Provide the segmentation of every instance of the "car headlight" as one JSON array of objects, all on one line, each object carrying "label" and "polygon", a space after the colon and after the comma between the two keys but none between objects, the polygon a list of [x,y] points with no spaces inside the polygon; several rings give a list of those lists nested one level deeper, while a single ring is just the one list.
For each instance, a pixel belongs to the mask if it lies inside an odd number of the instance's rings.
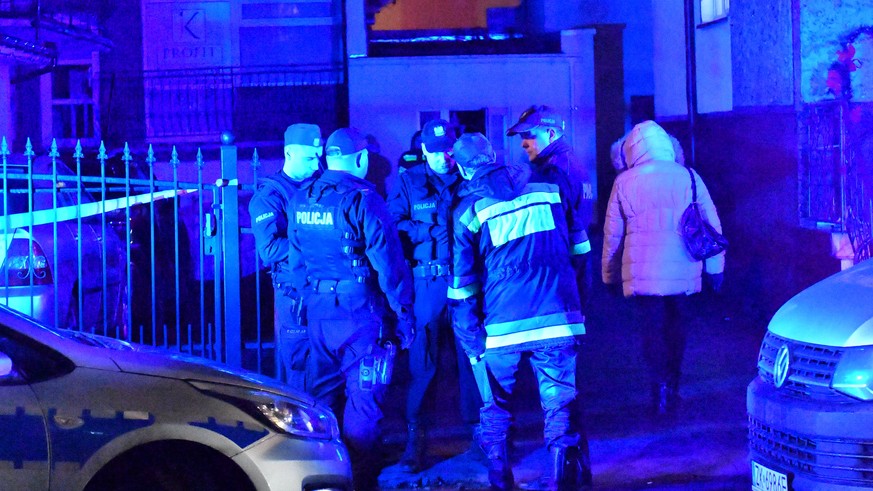
[{"label": "car headlight", "polygon": [[329,411],[319,409],[313,406],[305,406],[298,402],[280,397],[274,396],[272,401],[256,404],[256,408],[260,411],[263,416],[277,428],[290,434],[325,439],[332,439],[338,432],[338,427],[336,419]]},{"label": "car headlight", "polygon": [[248,389],[240,387],[193,381],[191,384],[207,395],[218,398],[237,407],[275,431],[301,437],[329,440],[339,437],[339,429],[337,421],[331,410],[325,407],[308,403],[266,391]]},{"label": "car headlight", "polygon": [[835,390],[857,399],[865,401],[873,400],[873,347],[865,347],[861,348],[849,348],[844,351],[834,373],[831,386]]}]

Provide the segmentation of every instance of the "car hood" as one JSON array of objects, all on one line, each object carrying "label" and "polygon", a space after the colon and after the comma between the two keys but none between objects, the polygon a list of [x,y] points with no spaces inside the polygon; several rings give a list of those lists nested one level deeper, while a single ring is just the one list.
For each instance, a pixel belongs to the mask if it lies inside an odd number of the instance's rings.
[{"label": "car hood", "polygon": [[831,276],[813,285],[799,293],[782,306],[773,317],[768,328],[770,332],[782,337],[810,344],[838,347],[851,347],[873,345],[873,260],[867,260]]},{"label": "car hood", "polygon": [[135,344],[103,336],[79,332],[67,333],[68,338],[83,346],[77,350],[80,354],[87,352],[86,357],[78,356],[73,360],[77,365],[98,368],[105,365],[96,361],[100,358],[106,358],[122,372],[191,381],[200,381],[268,391],[312,404],[314,400],[309,396],[294,390],[272,378],[207,359],[172,351],[167,349]]}]

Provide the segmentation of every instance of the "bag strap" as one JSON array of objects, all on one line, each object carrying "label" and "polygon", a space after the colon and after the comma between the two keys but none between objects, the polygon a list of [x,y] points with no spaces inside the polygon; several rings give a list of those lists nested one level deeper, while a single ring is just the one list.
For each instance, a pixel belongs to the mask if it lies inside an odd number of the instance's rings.
[{"label": "bag strap", "polygon": [[692,193],[692,203],[696,203],[697,201],[696,180],[693,173],[691,168],[689,167],[685,167],[687,170],[689,174],[691,179]]}]

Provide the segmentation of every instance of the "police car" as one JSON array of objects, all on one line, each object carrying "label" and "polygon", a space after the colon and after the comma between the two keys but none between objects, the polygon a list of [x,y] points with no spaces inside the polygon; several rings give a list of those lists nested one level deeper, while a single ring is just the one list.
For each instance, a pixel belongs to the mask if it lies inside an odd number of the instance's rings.
[{"label": "police car", "polygon": [[758,361],[758,375],[747,388],[747,409],[749,421],[749,440],[752,474],[752,489],[756,491],[852,491],[873,489],[873,346],[873,259],[869,259],[806,288],[783,305],[772,318],[760,349]]},{"label": "police car", "polygon": [[337,422],[330,410],[270,379],[233,370],[227,366],[79,332],[53,329],[0,305],[0,489],[101,490],[341,490],[351,490],[351,474],[348,453],[340,439]]}]

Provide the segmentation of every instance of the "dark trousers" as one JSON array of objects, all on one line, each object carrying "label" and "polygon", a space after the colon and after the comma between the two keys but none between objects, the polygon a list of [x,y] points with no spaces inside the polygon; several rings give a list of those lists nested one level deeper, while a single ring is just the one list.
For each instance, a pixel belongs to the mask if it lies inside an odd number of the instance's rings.
[{"label": "dark trousers", "polygon": [[[409,424],[421,424],[421,412],[426,393],[437,371],[440,341],[451,328],[447,312],[447,294],[448,277],[415,277],[415,296],[414,311],[416,319],[416,336],[409,350],[409,363],[410,381],[407,394],[406,419]],[[482,405],[472,372],[468,358],[458,342],[454,340],[452,349],[455,353],[458,367],[458,381],[460,392],[460,409],[463,422],[469,425],[478,423],[480,409]],[[453,332],[450,337],[454,339]]]},{"label": "dark trousers", "polygon": [[640,295],[629,297],[634,310],[635,320],[642,330],[643,353],[652,383],[666,383],[671,386],[678,386],[687,338],[686,329],[681,317],[687,299],[687,295],[657,296]]},{"label": "dark trousers", "polygon": [[297,314],[294,310],[293,299],[283,294],[281,290],[274,290],[274,322],[278,353],[285,375],[285,379],[288,385],[295,389],[306,392],[307,388],[305,377],[306,371],[306,362],[309,355],[309,341],[306,327],[297,324]]},{"label": "dark trousers", "polygon": [[[558,446],[566,447],[579,444],[580,436],[573,423],[574,403],[577,395],[575,382],[576,376],[576,346],[572,344],[559,347],[539,348],[531,351],[529,362],[536,375],[541,406],[544,413],[544,439],[547,447]],[[509,406],[510,400],[515,387],[517,370],[522,353],[504,353],[496,354],[487,351],[481,363],[484,363],[490,395],[485,401],[481,414],[481,438],[483,447],[488,454],[489,449],[503,444],[506,440],[511,421]]]},{"label": "dark trousers", "polygon": [[342,434],[350,454],[356,489],[374,489],[380,468],[379,453],[376,449],[379,438],[379,425],[383,415],[382,408],[386,386],[376,385],[371,388],[362,388],[360,383],[361,361],[368,354],[381,355],[384,351],[378,342],[381,319],[380,310],[376,308],[372,296],[362,294],[312,293],[306,297],[308,328],[311,351],[307,366],[307,377],[310,387],[309,391],[317,400],[330,406],[341,419]]}]

